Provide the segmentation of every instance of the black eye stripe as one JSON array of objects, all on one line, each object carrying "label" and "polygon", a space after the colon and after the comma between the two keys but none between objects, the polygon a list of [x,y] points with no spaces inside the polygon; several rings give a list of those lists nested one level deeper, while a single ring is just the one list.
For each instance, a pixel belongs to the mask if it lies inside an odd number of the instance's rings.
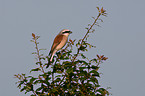
[{"label": "black eye stripe", "polygon": [[70,31],[64,31],[66,32],[62,32],[65,33],[70,33]]}]

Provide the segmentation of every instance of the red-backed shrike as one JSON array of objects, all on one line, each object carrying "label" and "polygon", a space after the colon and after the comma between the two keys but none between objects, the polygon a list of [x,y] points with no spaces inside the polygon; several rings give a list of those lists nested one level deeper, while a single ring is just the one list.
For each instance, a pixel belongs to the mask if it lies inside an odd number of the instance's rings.
[{"label": "red-backed shrike", "polygon": [[60,32],[55,38],[53,42],[53,44],[49,53],[50,60],[49,63],[52,62],[54,54],[59,50],[63,48],[68,40],[68,36],[72,33],[71,31],[67,29],[64,29],[60,31]]}]

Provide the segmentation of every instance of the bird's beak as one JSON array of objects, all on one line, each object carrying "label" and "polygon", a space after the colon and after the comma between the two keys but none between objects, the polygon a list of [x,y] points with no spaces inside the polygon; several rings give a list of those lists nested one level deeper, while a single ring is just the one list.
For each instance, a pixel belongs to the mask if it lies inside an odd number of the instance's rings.
[{"label": "bird's beak", "polygon": [[71,34],[72,32],[73,31],[68,32]]}]

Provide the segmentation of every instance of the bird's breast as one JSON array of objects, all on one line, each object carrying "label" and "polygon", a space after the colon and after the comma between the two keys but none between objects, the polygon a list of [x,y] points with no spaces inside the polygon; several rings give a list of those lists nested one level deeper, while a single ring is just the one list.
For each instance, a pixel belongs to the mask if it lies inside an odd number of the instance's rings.
[{"label": "bird's breast", "polygon": [[63,36],[63,38],[59,45],[55,48],[58,50],[59,50],[64,47],[68,39],[68,37],[67,36]]}]

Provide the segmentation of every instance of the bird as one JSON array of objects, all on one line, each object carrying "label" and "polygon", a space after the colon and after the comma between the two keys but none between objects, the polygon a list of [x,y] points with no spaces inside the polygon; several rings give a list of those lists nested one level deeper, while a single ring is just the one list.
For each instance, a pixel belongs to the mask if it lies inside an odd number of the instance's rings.
[{"label": "bird", "polygon": [[56,36],[54,40],[50,51],[48,57],[49,55],[50,61],[49,59],[48,64],[46,68],[48,68],[48,67],[52,61],[53,59],[54,54],[65,46],[68,40],[68,36],[73,32],[67,29],[62,29],[64,30],[61,30],[57,36]]}]

